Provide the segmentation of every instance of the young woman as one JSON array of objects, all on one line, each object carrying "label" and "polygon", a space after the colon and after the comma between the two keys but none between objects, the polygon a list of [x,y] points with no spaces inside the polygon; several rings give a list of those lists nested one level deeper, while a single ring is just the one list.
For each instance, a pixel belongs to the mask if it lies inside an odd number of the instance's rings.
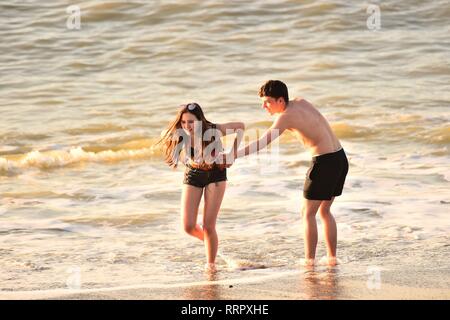
[{"label": "young woman", "polygon": [[[176,168],[179,161],[183,162],[186,166],[181,199],[181,214],[184,230],[190,235],[204,242],[207,262],[204,268],[208,271],[215,271],[215,263],[218,247],[218,238],[216,230],[216,222],[226,187],[226,169],[232,163],[223,163],[222,145],[220,137],[228,134],[237,133],[231,153],[236,154],[238,145],[243,136],[244,124],[240,122],[234,122],[222,124],[214,124],[206,119],[200,106],[196,102],[181,106],[174,120],[169,126],[158,143],[163,145],[166,163],[173,168]],[[198,225],[197,221],[198,209],[202,196],[204,196],[203,223]]]}]

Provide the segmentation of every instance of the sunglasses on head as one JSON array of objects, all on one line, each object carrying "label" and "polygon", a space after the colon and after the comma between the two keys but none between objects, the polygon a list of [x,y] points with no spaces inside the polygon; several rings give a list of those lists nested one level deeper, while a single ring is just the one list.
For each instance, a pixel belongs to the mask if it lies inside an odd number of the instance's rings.
[{"label": "sunglasses on head", "polygon": [[185,106],[189,109],[187,110],[193,111],[196,107],[200,106],[196,103],[190,103]]}]

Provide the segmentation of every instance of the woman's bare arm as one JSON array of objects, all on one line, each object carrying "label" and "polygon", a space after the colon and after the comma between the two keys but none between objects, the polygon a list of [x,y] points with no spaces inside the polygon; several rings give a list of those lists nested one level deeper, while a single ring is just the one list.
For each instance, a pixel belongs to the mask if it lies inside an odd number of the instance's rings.
[{"label": "woman's bare arm", "polygon": [[239,130],[245,130],[245,124],[242,122],[228,122],[230,123],[217,124],[217,128],[222,134],[224,136],[235,133]]}]

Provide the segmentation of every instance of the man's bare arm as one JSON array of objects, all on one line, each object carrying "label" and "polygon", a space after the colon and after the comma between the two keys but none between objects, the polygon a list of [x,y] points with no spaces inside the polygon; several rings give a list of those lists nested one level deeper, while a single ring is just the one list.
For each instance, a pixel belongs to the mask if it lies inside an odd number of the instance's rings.
[{"label": "man's bare arm", "polygon": [[260,150],[266,147],[273,141],[276,139],[286,130],[287,126],[286,122],[287,120],[286,116],[283,114],[277,118],[269,129],[263,134],[261,138],[252,142],[237,152],[236,158],[243,157],[259,151]]},{"label": "man's bare arm", "polygon": [[217,124],[217,129],[220,130],[220,131],[223,137],[224,136],[229,135],[237,132],[240,130],[245,130],[245,124],[242,122],[227,122],[229,123]]}]

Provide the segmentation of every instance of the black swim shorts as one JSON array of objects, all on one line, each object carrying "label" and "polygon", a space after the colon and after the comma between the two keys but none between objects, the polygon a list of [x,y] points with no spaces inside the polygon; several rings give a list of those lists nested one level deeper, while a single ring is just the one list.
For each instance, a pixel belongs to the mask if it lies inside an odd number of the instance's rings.
[{"label": "black swim shorts", "polygon": [[186,168],[183,183],[197,187],[202,188],[208,185],[208,184],[227,180],[226,170],[225,168],[222,170],[215,166],[210,170],[203,170],[199,169],[186,165]]},{"label": "black swim shorts", "polygon": [[339,151],[331,153],[320,155],[312,158],[311,166],[307,172],[303,192],[304,198],[311,200],[331,200],[332,197],[340,196],[342,192],[349,167],[348,161],[344,150],[340,149]]}]

